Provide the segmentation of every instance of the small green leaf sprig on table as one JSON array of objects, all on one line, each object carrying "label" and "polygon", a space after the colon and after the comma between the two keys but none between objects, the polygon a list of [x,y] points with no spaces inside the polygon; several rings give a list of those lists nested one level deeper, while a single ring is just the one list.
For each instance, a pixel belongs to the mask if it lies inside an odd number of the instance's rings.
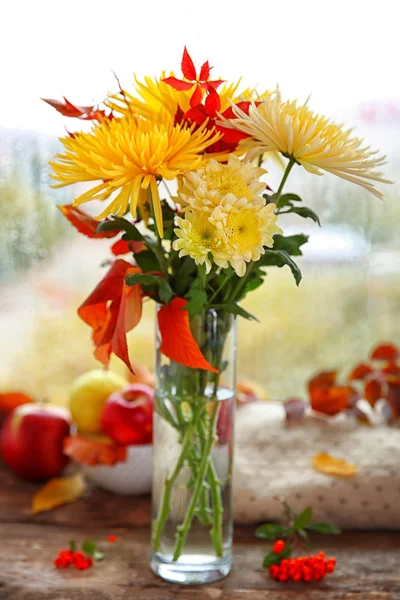
[{"label": "small green leaf sprig on table", "polygon": [[312,522],[312,508],[308,507],[299,513],[295,512],[284,499],[280,498],[283,508],[287,524],[266,523],[258,527],[254,535],[259,538],[274,541],[273,548],[264,558],[263,567],[269,570],[270,576],[279,581],[293,580],[298,581],[305,581],[320,580],[327,574],[333,572],[336,564],[336,559],[332,557],[326,560],[323,551],[315,555],[292,557],[302,549],[311,549],[308,539],[310,531],[325,534],[338,534],[342,533],[336,526],[328,522]]}]

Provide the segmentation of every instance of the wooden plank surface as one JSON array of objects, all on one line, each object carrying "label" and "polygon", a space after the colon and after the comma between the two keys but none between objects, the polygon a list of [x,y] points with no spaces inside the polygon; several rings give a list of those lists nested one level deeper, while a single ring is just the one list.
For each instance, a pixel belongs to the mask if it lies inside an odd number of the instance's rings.
[{"label": "wooden plank surface", "polygon": [[[323,582],[311,584],[279,584],[271,580],[261,567],[262,558],[269,546],[253,537],[253,527],[235,529],[234,568],[227,578],[218,583],[201,587],[183,587],[165,583],[152,574],[148,565],[149,537],[149,498],[120,498],[92,488],[86,497],[73,504],[33,517],[29,515],[30,499],[37,486],[19,482],[9,473],[0,470],[0,600],[116,600],[132,598],[143,600],[167,600],[171,599],[202,600],[250,599],[261,600],[400,600],[400,534],[393,532],[348,532],[340,536],[314,537],[315,546],[335,555],[338,560],[337,571]],[[81,540],[87,537],[99,544],[105,553],[105,560],[86,571],[60,570],[53,568],[52,561],[60,548],[66,547],[70,539]],[[108,534],[117,534],[117,544],[106,543]]]}]

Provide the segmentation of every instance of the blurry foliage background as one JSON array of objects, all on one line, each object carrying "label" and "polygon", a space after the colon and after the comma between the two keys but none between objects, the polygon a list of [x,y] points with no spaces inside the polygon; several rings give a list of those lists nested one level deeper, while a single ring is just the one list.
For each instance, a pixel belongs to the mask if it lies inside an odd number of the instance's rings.
[{"label": "blurry foliage background", "polygon": [[[297,217],[281,218],[281,224],[287,233],[302,231],[310,234],[310,241],[300,262],[304,278],[298,289],[287,269],[270,269],[265,285],[251,294],[244,303],[246,308],[260,318],[260,323],[239,321],[239,378],[261,382],[270,397],[280,399],[305,394],[305,381],[317,369],[341,368],[345,372],[357,361],[365,358],[371,346],[382,340],[400,341],[400,290],[399,187],[388,187],[385,202],[381,202],[357,187],[328,176],[317,178],[297,167],[286,191],[299,191],[303,198],[321,217],[323,228]],[[3,337],[7,342],[2,349],[0,365],[0,390],[23,390],[38,397],[65,403],[72,380],[81,373],[98,365],[93,357],[89,330],[77,317],[76,308],[101,278],[103,259],[111,258],[108,240],[88,240],[74,231],[57,210],[56,205],[73,199],[73,189],[51,190],[48,186],[48,159],[57,149],[58,141],[54,138],[3,130],[0,164],[0,324]],[[151,366],[153,347],[153,304],[148,302],[141,325],[129,337],[132,358],[142,360]],[[274,186],[280,175],[277,167],[271,163],[268,181]],[[390,175],[399,170],[398,154],[391,155]],[[115,358],[111,368],[125,374],[125,367]]]}]

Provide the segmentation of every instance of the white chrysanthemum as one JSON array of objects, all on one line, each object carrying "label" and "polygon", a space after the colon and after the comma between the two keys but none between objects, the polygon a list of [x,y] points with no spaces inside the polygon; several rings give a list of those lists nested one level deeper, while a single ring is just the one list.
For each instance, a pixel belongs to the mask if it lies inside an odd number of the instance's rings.
[{"label": "white chrysanthemum", "polygon": [[179,251],[179,257],[188,256],[193,258],[197,265],[206,264],[206,273],[209,273],[212,267],[212,262],[209,256],[222,267],[227,269],[228,263],[224,258],[226,251],[226,245],[223,233],[220,229],[210,222],[208,213],[193,211],[187,211],[184,218],[177,218],[176,222],[178,226],[175,230],[178,239],[173,242],[173,246],[174,250]]},{"label": "white chrysanthemum", "polygon": [[242,277],[246,271],[246,263],[253,261],[257,262],[265,251],[264,246],[273,247],[273,235],[283,231],[276,225],[277,217],[274,213],[275,205],[271,204],[262,207],[254,205],[244,199],[231,203],[227,198],[224,203],[216,208],[210,216],[210,221],[221,233],[225,239],[226,249],[224,257],[232,266],[238,276]]},{"label": "white chrysanthemum", "polygon": [[246,157],[250,160],[267,152],[280,152],[286,157],[295,161],[311,173],[322,175],[323,170],[362,186],[378,197],[382,197],[382,193],[375,188],[372,182],[393,183],[384,178],[379,168],[385,163],[385,156],[376,156],[377,152],[364,145],[362,139],[351,136],[351,130],[345,130],[343,126],[332,122],[327,118],[314,113],[306,106],[297,106],[296,102],[283,101],[279,90],[273,95],[264,97],[264,101],[257,105],[251,104],[248,115],[234,104],[232,108],[235,118],[231,119],[222,118],[221,125],[246,133],[251,137],[241,140],[239,147],[248,153]]},{"label": "white chrysanthemum", "polygon": [[266,204],[262,195],[267,185],[258,179],[267,172],[263,169],[253,166],[248,162],[244,162],[234,155],[230,155],[227,164],[220,164],[214,159],[210,159],[204,167],[192,172],[185,172],[178,190],[179,200],[183,207],[199,210],[211,211],[228,197],[231,202],[243,198],[259,206]]}]

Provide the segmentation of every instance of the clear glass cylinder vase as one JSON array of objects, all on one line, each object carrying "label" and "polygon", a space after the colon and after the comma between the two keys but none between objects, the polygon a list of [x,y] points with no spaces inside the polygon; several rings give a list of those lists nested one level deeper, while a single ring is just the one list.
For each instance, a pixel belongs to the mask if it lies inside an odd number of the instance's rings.
[{"label": "clear glass cylinder vase", "polygon": [[156,574],[168,581],[185,584],[201,584],[219,580],[230,572],[232,558],[232,493],[233,427],[236,379],[236,320],[233,315],[210,309],[190,320],[191,331],[203,355],[215,371],[188,367],[168,359],[160,352],[160,333],[156,329],[156,356],[155,360],[156,392],[154,422],[152,503],[153,507],[151,567]]}]

